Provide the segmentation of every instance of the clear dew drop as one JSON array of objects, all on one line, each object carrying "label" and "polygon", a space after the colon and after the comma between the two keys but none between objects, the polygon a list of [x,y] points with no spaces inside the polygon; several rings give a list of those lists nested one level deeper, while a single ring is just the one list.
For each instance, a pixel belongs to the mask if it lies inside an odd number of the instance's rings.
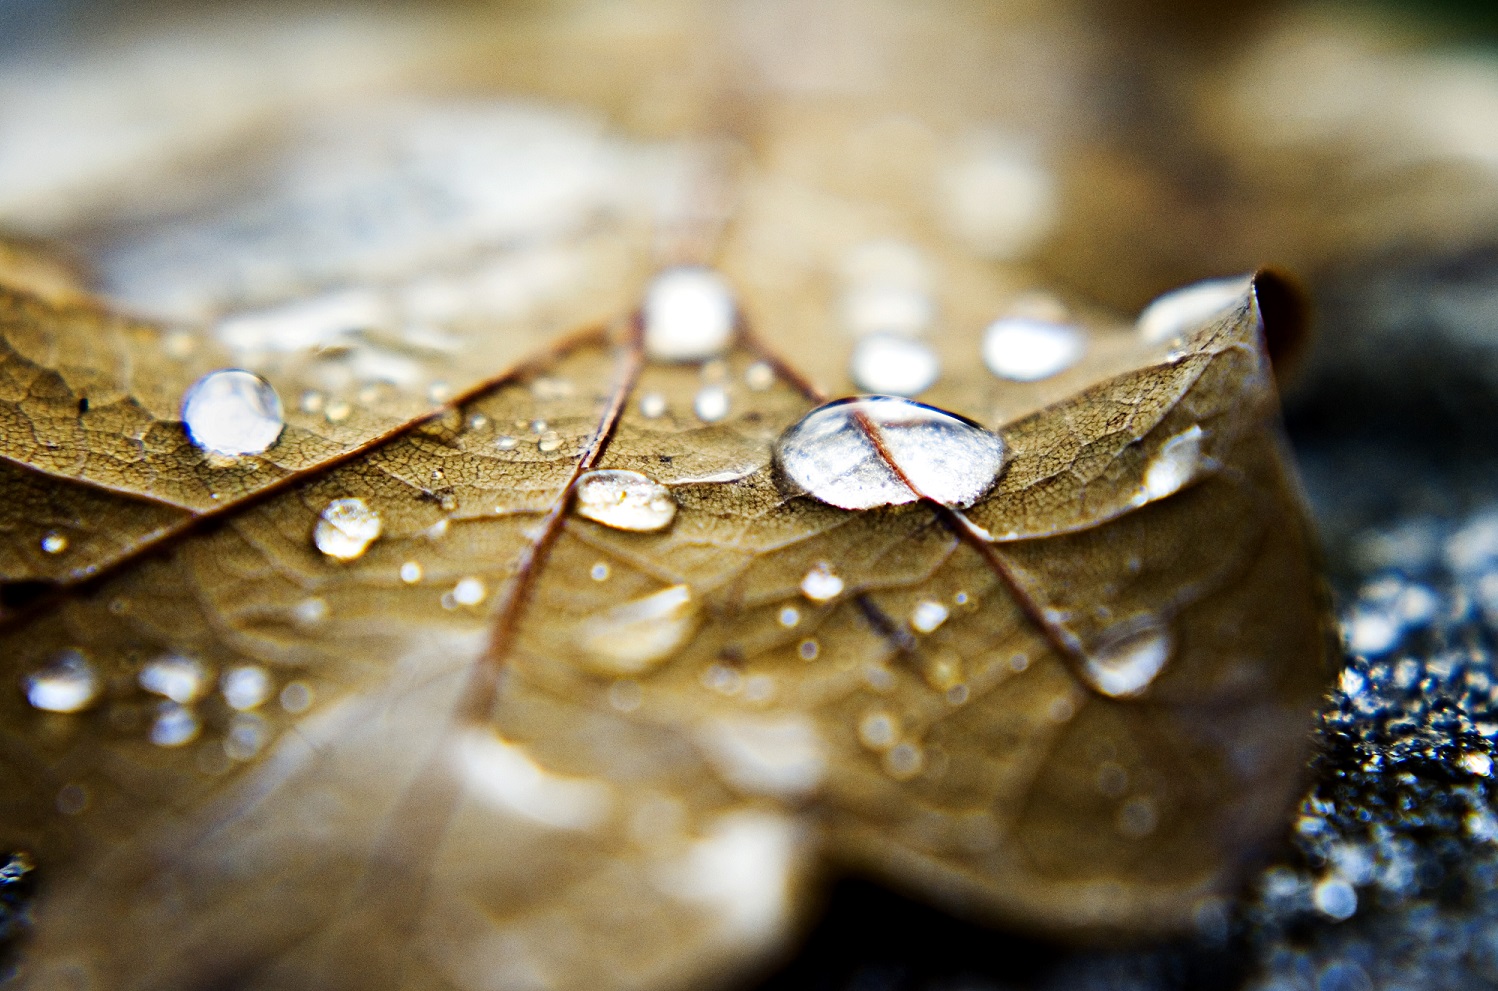
[{"label": "clear dew drop", "polygon": [[860,742],[866,747],[881,752],[887,750],[895,744],[897,736],[897,728],[894,718],[888,713],[882,710],[874,710],[865,714],[859,722],[857,731]]},{"label": "clear dew drop", "polygon": [[758,361],[749,365],[744,371],[743,378],[746,385],[751,391],[761,392],[769,389],[774,385],[776,378],[776,373],[771,365],[763,361]]},{"label": "clear dew drop", "polygon": [[795,607],[789,606],[785,606],[780,609],[778,613],[778,621],[781,626],[788,628],[792,628],[799,624],[800,620],[800,612]]},{"label": "clear dew drop", "polygon": [[1174,639],[1168,628],[1152,622],[1118,633],[1087,656],[1083,668],[1083,674],[1091,686],[1104,695],[1116,698],[1129,698],[1142,694],[1164,669],[1174,650]]},{"label": "clear dew drop", "polygon": [[612,528],[640,532],[658,531],[670,525],[677,511],[676,501],[668,488],[639,472],[605,469],[586,472],[578,479],[575,488],[574,511],[581,516]]},{"label": "clear dew drop", "polygon": [[[910,503],[922,497],[948,506],[965,507],[977,501],[993,486],[1003,466],[1004,444],[997,435],[972,422],[942,410],[902,398],[877,396],[834,401],[812,411],[786,431],[777,442],[775,456],[782,474],[791,485],[815,499],[844,509],[855,510]],[[869,433],[875,433],[894,465],[884,458]]]},{"label": "clear dew drop", "polygon": [[918,775],[924,766],[924,754],[921,748],[915,744],[907,741],[899,743],[885,752],[883,763],[887,773],[898,780],[907,780]]},{"label": "clear dew drop", "polygon": [[422,580],[424,573],[422,566],[417,561],[407,561],[402,564],[399,571],[399,576],[402,582],[406,584],[416,584]]},{"label": "clear dew drop", "polygon": [[41,550],[50,555],[60,554],[67,550],[69,542],[66,536],[56,532],[49,532],[41,539]]},{"label": "clear dew drop", "polygon": [[228,669],[220,676],[220,690],[227,704],[236,711],[246,711],[254,709],[264,703],[270,694],[270,678],[263,668],[253,665],[244,665]]},{"label": "clear dew drop", "polygon": [[610,576],[610,569],[608,564],[603,562],[597,562],[590,568],[590,576],[593,581],[598,582],[606,581]]},{"label": "clear dew drop", "polygon": [[256,715],[243,712],[231,721],[223,743],[225,755],[234,760],[244,761],[252,759],[265,745],[267,733],[266,720]]},{"label": "clear dew drop", "polygon": [[694,397],[693,410],[698,419],[705,423],[715,423],[724,420],[730,412],[731,403],[729,394],[725,388],[719,385],[707,385],[700,389]]},{"label": "clear dew drop", "polygon": [[1252,276],[1239,276],[1201,281],[1166,293],[1149,304],[1141,313],[1136,324],[1137,332],[1144,340],[1154,343],[1167,341],[1204,325],[1231,307],[1241,304],[1252,289]]},{"label": "clear dew drop", "polygon": [[810,601],[821,603],[832,601],[844,591],[844,581],[833,572],[825,562],[818,564],[806,572],[800,584],[801,593]]},{"label": "clear dew drop", "polygon": [[509,435],[501,435],[495,439],[494,444],[497,450],[506,451],[511,451],[518,447],[519,442],[516,437]]},{"label": "clear dew drop", "polygon": [[923,342],[892,334],[882,333],[862,337],[854,348],[850,365],[850,377],[858,389],[869,392],[907,397],[923,392],[936,382],[940,374],[940,363],[935,352]]},{"label": "clear dew drop", "polygon": [[685,362],[706,360],[721,355],[731,343],[736,319],[737,306],[732,288],[720,274],[709,268],[694,266],[684,266],[665,270],[655,277],[646,291],[642,313],[645,350],[655,360]]},{"label": "clear dew drop", "polygon": [[687,585],[674,585],[657,592],[610,609],[583,621],[578,628],[576,643],[581,647],[594,670],[606,675],[627,676],[646,672],[665,660],[689,637],[696,627],[700,604]]},{"label": "clear dew drop", "polygon": [[348,419],[352,415],[353,407],[349,402],[342,400],[337,400],[327,404],[324,415],[326,420],[330,423],[340,423]]},{"label": "clear dew drop", "polygon": [[814,639],[808,639],[802,641],[798,646],[798,651],[799,655],[803,660],[810,661],[815,660],[820,654],[820,646],[818,641]]},{"label": "clear dew drop", "polygon": [[664,416],[668,408],[668,401],[662,393],[656,392],[647,392],[639,399],[639,407],[641,415],[648,419],[656,419]]},{"label": "clear dew drop", "polygon": [[483,581],[475,577],[465,577],[458,581],[451,592],[454,602],[459,605],[466,606],[475,606],[483,602],[488,593]]},{"label": "clear dew drop", "polygon": [[985,332],[981,346],[982,360],[991,373],[1002,379],[1025,382],[1039,381],[1053,376],[1073,366],[1084,355],[1085,343],[1082,333],[1075,327],[1032,318],[1011,317],[994,321]]},{"label": "clear dew drop", "polygon": [[227,456],[237,456],[263,453],[275,443],[284,428],[283,408],[277,393],[269,383],[253,373],[238,369],[227,369],[209,373],[190,386],[183,398],[180,415],[189,438],[194,445],[212,453]]},{"label": "clear dew drop", "polygon": [[79,712],[93,703],[99,694],[100,684],[92,665],[84,654],[73,649],[64,652],[44,667],[24,678],[24,689],[29,703],[37,709],[50,712],[65,713]]},{"label": "clear dew drop", "polygon": [[168,701],[160,704],[150,731],[150,740],[155,745],[168,748],[182,746],[194,741],[202,728],[196,716],[192,711],[177,703]]},{"label": "clear dew drop", "polygon": [[1330,877],[1319,882],[1313,889],[1312,899],[1317,909],[1332,920],[1341,921],[1348,919],[1356,913],[1358,906],[1358,896],[1355,888],[1347,881],[1338,877]]},{"label": "clear dew drop", "polygon": [[328,602],[320,597],[312,596],[302,600],[293,607],[292,614],[297,622],[306,625],[317,624],[327,617],[329,610]]},{"label": "clear dew drop", "polygon": [[323,554],[338,561],[350,561],[359,558],[383,531],[380,515],[361,498],[336,498],[323,509],[314,530],[314,544]]},{"label": "clear dew drop", "polygon": [[280,705],[287,713],[298,714],[306,711],[311,707],[313,700],[313,693],[311,687],[302,681],[293,681],[284,686],[279,696]]},{"label": "clear dew drop", "polygon": [[910,623],[911,627],[918,633],[931,633],[942,625],[949,618],[949,610],[941,603],[931,600],[926,600],[919,603],[912,612]]},{"label": "clear dew drop", "polygon": [[1194,479],[1201,469],[1204,433],[1199,425],[1194,426],[1169,438],[1147,467],[1141,486],[1132,499],[1133,505],[1143,505],[1174,494]]},{"label": "clear dew drop", "polygon": [[192,702],[201,696],[208,682],[208,676],[202,664],[195,659],[178,655],[167,655],[153,660],[142,667],[137,677],[139,685],[147,691],[184,705]]},{"label": "clear dew drop", "polygon": [[558,451],[563,445],[563,439],[559,433],[548,429],[537,438],[537,448],[539,452],[548,454]]}]

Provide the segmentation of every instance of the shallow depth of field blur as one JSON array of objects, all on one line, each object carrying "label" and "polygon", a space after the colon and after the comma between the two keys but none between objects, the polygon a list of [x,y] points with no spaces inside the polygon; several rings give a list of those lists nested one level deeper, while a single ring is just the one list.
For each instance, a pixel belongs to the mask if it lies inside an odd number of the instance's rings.
[{"label": "shallow depth of field blur", "polygon": [[[806,946],[767,986],[851,991],[1221,987],[1318,989],[1498,987],[1498,790],[1490,780],[1498,722],[1498,16],[1482,3],[1200,5],[1159,0],[1005,0],[989,4],[773,0],[727,2],[300,4],[0,0],[0,232],[57,244],[117,306],[156,320],[264,334],[248,315],[307,300],[298,333],[339,335],[355,324],[377,340],[384,320],[430,326],[434,341],[463,320],[520,321],[577,282],[629,286],[634,266],[588,240],[600,215],[656,230],[653,261],[700,260],[716,226],[733,222],[732,176],[760,156],[822,197],[807,207],[806,231],[764,234],[755,251],[792,256],[810,239],[946,238],[1003,294],[1044,289],[1074,303],[1132,314],[1172,287],[1270,265],[1299,277],[1314,303],[1317,333],[1301,365],[1285,374],[1288,425],[1323,539],[1350,661],[1321,718],[1314,784],[1277,860],[1255,879],[1242,904],[1182,944],[1142,951],[1077,953],[977,929],[856,881],[839,886]],[[19,883],[0,870],[0,928],[25,912]],[[974,304],[935,275],[940,321]],[[853,203],[843,231],[818,228],[839,196]],[[751,295],[770,311],[778,287],[772,265]],[[394,357],[377,374],[399,380]]]}]

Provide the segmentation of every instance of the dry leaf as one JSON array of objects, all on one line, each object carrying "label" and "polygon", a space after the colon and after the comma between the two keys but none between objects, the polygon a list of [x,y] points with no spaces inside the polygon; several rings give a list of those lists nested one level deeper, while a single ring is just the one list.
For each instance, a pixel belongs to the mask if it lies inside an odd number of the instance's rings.
[{"label": "dry leaf", "polygon": [[[738,970],[793,934],[819,864],[867,871],[967,914],[1063,934],[1154,934],[1185,928],[1277,829],[1298,785],[1306,719],[1327,671],[1324,618],[1297,500],[1278,445],[1274,397],[1253,293],[1172,347],[1101,325],[1087,332],[1094,384],[997,427],[1008,457],[996,487],[965,511],[927,502],[848,512],[790,492],[773,459],[777,439],[822,397],[751,338],[707,366],[648,361],[629,322],[564,340],[467,400],[351,447],[290,430],[259,464],[284,468],[257,492],[242,460],[205,460],[165,410],[164,389],[130,373],[160,354],[159,334],[101,313],[11,293],[5,331],[9,423],[3,436],[13,517],[5,575],[20,604],[5,625],[5,842],[32,852],[46,880],[24,972],[37,988],[83,978],[100,987],[662,987]],[[656,532],[612,527],[570,512],[579,474],[594,467],[636,472],[668,488],[675,518]],[[351,498],[379,516],[378,536],[343,545],[316,535],[327,506]],[[971,378],[963,412],[1023,406],[1027,388]],[[41,504],[67,529],[67,547],[49,555],[35,533]],[[704,388],[726,391],[728,415],[708,424],[692,412]]]}]

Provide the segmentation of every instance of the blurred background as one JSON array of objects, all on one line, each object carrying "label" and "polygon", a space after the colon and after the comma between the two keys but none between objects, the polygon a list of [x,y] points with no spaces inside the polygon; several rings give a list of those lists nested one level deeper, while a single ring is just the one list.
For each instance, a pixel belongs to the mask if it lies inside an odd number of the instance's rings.
[{"label": "blurred background", "polygon": [[[626,310],[650,269],[683,259],[720,265],[774,335],[845,341],[837,294],[862,278],[919,284],[935,305],[936,334],[1037,296],[1127,319],[1168,289],[1269,264],[1298,277],[1314,305],[1316,334],[1303,362],[1282,370],[1288,424],[1336,589],[1350,665],[1321,715],[1313,786],[1276,862],[1255,878],[1241,905],[1184,943],[1142,952],[1076,952],[974,928],[854,880],[839,886],[807,944],[764,987],[855,991],[1234,987],[1331,990],[1498,987],[1498,824],[1490,779],[1498,710],[1492,658],[1498,611],[1498,6],[1483,2],[1189,4],[1158,0],[1019,0],[901,4],[894,0],[216,4],[170,0],[0,0],[0,232],[47,248],[61,283],[78,274],[118,307],[188,329],[210,328],[245,357],[308,345],[350,344],[351,371],[400,383],[426,350],[458,350],[471,328],[539,335]],[[25,885],[0,870],[0,921],[8,931],[24,919]],[[806,352],[813,369],[847,363]]]}]

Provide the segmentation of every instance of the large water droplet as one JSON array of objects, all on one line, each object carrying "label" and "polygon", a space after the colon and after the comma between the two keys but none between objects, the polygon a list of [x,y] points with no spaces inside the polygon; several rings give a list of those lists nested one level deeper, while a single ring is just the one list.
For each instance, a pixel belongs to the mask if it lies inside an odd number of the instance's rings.
[{"label": "large water droplet", "polygon": [[676,585],[613,608],[583,622],[578,629],[577,642],[597,671],[614,676],[641,674],[669,657],[695,629],[699,605],[687,585]]},{"label": "large water droplet", "polygon": [[1140,489],[1132,499],[1133,505],[1143,505],[1174,494],[1196,477],[1201,465],[1204,433],[1199,425],[1194,426],[1173,436],[1166,441],[1147,467]]},{"label": "large water droplet", "polygon": [[383,530],[380,515],[361,498],[337,498],[324,507],[314,531],[314,544],[323,554],[340,561],[351,561],[361,556],[372,542],[378,538]]},{"label": "large water droplet", "polygon": [[850,366],[850,376],[857,387],[870,392],[909,397],[924,391],[936,382],[940,372],[940,363],[934,351],[922,342],[888,333],[881,333],[862,338],[854,348]]},{"label": "large water droplet", "polygon": [[1137,320],[1137,331],[1144,340],[1151,342],[1166,341],[1203,325],[1243,300],[1252,287],[1252,279],[1249,275],[1201,281],[1166,293],[1155,300],[1144,309]]},{"label": "large water droplet", "polygon": [[648,288],[643,305],[644,344],[650,358],[665,361],[700,361],[720,355],[726,350],[732,338],[736,316],[736,305],[733,291],[720,274],[705,267],[686,266],[667,270],[658,275]]},{"label": "large water droplet", "polygon": [[92,665],[80,651],[69,650],[64,652],[47,665],[25,678],[24,687],[29,703],[39,710],[62,713],[78,712],[88,707],[97,697],[100,686]]},{"label": "large water droplet", "polygon": [[574,508],[579,515],[616,529],[644,532],[660,530],[671,524],[678,506],[669,489],[640,473],[626,470],[595,470],[584,473],[577,481]]},{"label": "large water droplet", "polygon": [[1027,382],[1043,380],[1069,368],[1081,358],[1085,348],[1083,335],[1073,326],[1030,318],[1013,317],[997,320],[986,329],[982,343],[983,362],[995,376],[1010,380]]},{"label": "large water droplet", "polygon": [[835,401],[813,410],[784,433],[776,446],[776,459],[784,478],[801,491],[825,503],[852,510],[910,503],[923,497],[945,505],[963,507],[976,502],[992,487],[1003,465],[1003,444],[999,437],[971,421],[930,406],[895,397],[875,396]]},{"label": "large water droplet", "polygon": [[1168,629],[1152,621],[1114,635],[1087,656],[1083,669],[1086,679],[1098,691],[1110,697],[1123,698],[1136,696],[1144,692],[1165,667],[1174,649],[1173,637]]},{"label": "large water droplet", "polygon": [[207,675],[202,664],[191,658],[175,655],[168,655],[156,659],[146,664],[138,674],[138,682],[143,689],[176,702],[184,704],[194,701],[202,694],[207,680]]},{"label": "large water droplet", "polygon": [[261,453],[273,445],[284,428],[283,406],[274,388],[266,381],[253,373],[236,368],[210,372],[192,385],[184,395],[180,414],[189,438],[196,446],[216,454],[234,456]]}]

